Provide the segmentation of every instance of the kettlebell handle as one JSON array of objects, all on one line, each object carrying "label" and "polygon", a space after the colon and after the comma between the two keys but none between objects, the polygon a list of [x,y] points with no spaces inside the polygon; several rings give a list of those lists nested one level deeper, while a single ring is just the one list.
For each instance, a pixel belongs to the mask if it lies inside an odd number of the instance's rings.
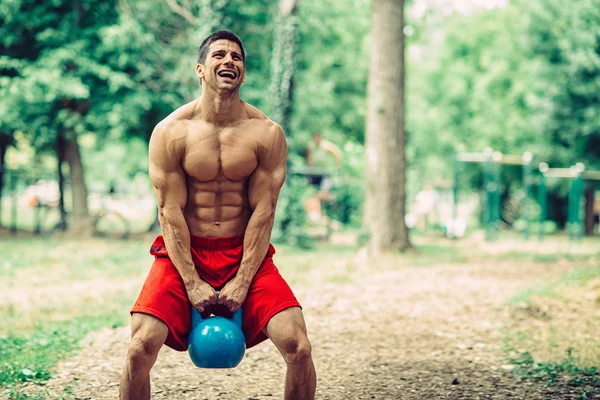
[{"label": "kettlebell handle", "polygon": [[[191,325],[193,330],[198,324],[202,323],[203,318],[197,308],[192,305],[192,316],[191,314],[192,323]],[[242,327],[242,308],[240,307],[233,313],[232,320],[241,330]],[[216,294],[218,298],[220,293],[217,289]]]}]

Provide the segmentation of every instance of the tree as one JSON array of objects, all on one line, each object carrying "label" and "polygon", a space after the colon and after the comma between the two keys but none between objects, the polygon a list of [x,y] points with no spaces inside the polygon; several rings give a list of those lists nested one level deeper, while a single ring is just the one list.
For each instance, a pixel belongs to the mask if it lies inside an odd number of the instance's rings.
[{"label": "tree", "polygon": [[271,118],[280,124],[285,132],[289,131],[290,120],[292,107],[294,80],[294,74],[296,67],[296,61],[295,61],[298,24],[296,13],[297,5],[297,0],[280,0],[279,14],[276,25],[272,58],[271,63],[271,81],[270,92],[272,99],[272,105]]},{"label": "tree", "polygon": [[[600,169],[600,114],[598,107],[600,88],[600,43],[598,27],[600,23],[600,0],[581,0],[569,7],[556,0],[542,0],[534,3],[521,2],[521,7],[529,17],[525,29],[525,43],[532,56],[527,61],[536,74],[535,84],[532,88],[531,96],[535,101],[531,107],[534,114],[543,121],[543,133],[551,139],[552,146],[548,156],[551,164],[566,167],[582,161],[588,169]],[[585,226],[586,234],[593,234],[593,208],[595,183],[590,183],[586,189]]]},{"label": "tree", "polygon": [[371,7],[370,2],[341,2],[334,0],[308,1],[302,2],[298,8],[299,30],[296,69],[294,77],[294,99],[290,128],[293,134],[289,150],[303,153],[307,142],[311,139],[313,131],[321,131],[338,144],[351,140],[364,143],[366,104],[366,92],[369,63],[367,39],[370,27],[368,15]]},{"label": "tree", "polygon": [[4,182],[4,177],[5,177],[4,173],[5,169],[4,166],[4,162],[6,151],[12,140],[12,137],[6,134],[0,133],[0,226],[2,226],[2,221],[1,217],[2,213],[2,197]]},{"label": "tree", "polygon": [[365,222],[369,229],[371,250],[376,253],[384,251],[405,250],[411,246],[405,221],[405,178],[406,174],[404,116],[404,63],[403,0],[374,0],[373,5],[371,35],[371,58],[368,83],[368,102],[366,132],[367,184]]},{"label": "tree", "polygon": [[0,6],[0,37],[3,54],[3,78],[8,78],[6,89],[9,105],[0,110],[4,125],[7,116],[16,116],[9,123],[11,129],[17,129],[29,135],[31,141],[39,151],[54,147],[59,155],[58,167],[62,172],[62,161],[68,163],[70,184],[72,194],[71,229],[76,233],[91,231],[91,224],[87,203],[87,189],[78,141],[81,133],[98,131],[93,116],[103,112],[115,100],[106,94],[113,94],[130,83],[126,74],[115,72],[105,66],[96,53],[100,41],[98,32],[105,26],[115,22],[117,15],[115,3],[93,0],[78,2],[61,0],[50,3],[40,3],[29,0],[20,0]]}]

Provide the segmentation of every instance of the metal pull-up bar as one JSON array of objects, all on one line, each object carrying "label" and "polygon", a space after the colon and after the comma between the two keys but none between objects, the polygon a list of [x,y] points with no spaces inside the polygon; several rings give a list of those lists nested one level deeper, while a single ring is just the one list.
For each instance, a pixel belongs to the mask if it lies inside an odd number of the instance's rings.
[{"label": "metal pull-up bar", "polygon": [[511,155],[503,154],[488,147],[482,152],[457,152],[454,161],[453,211],[453,221],[457,220],[459,163],[476,163],[483,164],[483,170],[484,188],[486,195],[486,206],[484,212],[484,220],[487,240],[494,239],[499,229],[499,224],[501,216],[501,211],[500,187],[502,164],[522,166],[523,172],[522,174],[526,197],[525,200],[525,218],[527,222],[525,237],[528,238],[530,233],[529,231],[530,221],[529,214],[530,188],[532,183],[531,174],[531,168],[533,157],[532,153],[526,152],[521,155]]},{"label": "metal pull-up bar", "polygon": [[[548,178],[563,179],[571,179],[568,200],[567,232],[570,240],[577,239],[581,239],[583,232],[583,227],[581,215],[581,200],[583,197],[583,185],[585,166],[581,162],[569,168],[549,168],[547,163],[543,162],[539,164],[540,182],[538,193],[538,200],[540,204],[540,215],[538,231],[539,241],[543,240],[544,234],[543,226],[547,217],[547,194],[546,181]],[[596,171],[591,171],[595,175]]]}]

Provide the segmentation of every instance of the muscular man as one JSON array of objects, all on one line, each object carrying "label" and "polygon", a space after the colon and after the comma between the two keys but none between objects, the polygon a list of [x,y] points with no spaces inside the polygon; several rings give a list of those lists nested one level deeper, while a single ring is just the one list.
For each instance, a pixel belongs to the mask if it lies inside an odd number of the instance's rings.
[{"label": "muscular man", "polygon": [[269,337],[281,353],[287,366],[285,385],[285,399],[315,399],[316,376],[304,320],[300,305],[272,262],[274,248],[269,244],[277,200],[286,175],[287,144],[281,128],[258,110],[242,101],[238,91],[245,78],[245,53],[240,39],[230,31],[219,31],[208,37],[200,46],[196,73],[202,83],[202,96],[181,107],[156,126],[149,143],[150,176],[156,190],[162,234],[156,239],[151,248],[155,261],[132,311],[132,334],[120,387],[121,399],[150,399],[149,373],[163,344],[180,351],[186,350],[190,326],[191,306],[205,313],[216,307],[226,307],[232,312],[242,306],[244,331],[247,347],[252,347]]}]

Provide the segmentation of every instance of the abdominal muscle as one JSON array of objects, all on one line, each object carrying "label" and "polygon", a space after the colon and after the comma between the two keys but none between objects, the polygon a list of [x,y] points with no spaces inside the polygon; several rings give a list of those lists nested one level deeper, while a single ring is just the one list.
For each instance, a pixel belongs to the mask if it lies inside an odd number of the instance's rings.
[{"label": "abdominal muscle", "polygon": [[191,235],[206,237],[222,237],[243,236],[251,213],[247,200],[247,180],[239,181],[232,181],[220,177],[211,181],[202,182],[192,178],[188,179],[188,193],[186,206],[184,210],[184,215]]}]

